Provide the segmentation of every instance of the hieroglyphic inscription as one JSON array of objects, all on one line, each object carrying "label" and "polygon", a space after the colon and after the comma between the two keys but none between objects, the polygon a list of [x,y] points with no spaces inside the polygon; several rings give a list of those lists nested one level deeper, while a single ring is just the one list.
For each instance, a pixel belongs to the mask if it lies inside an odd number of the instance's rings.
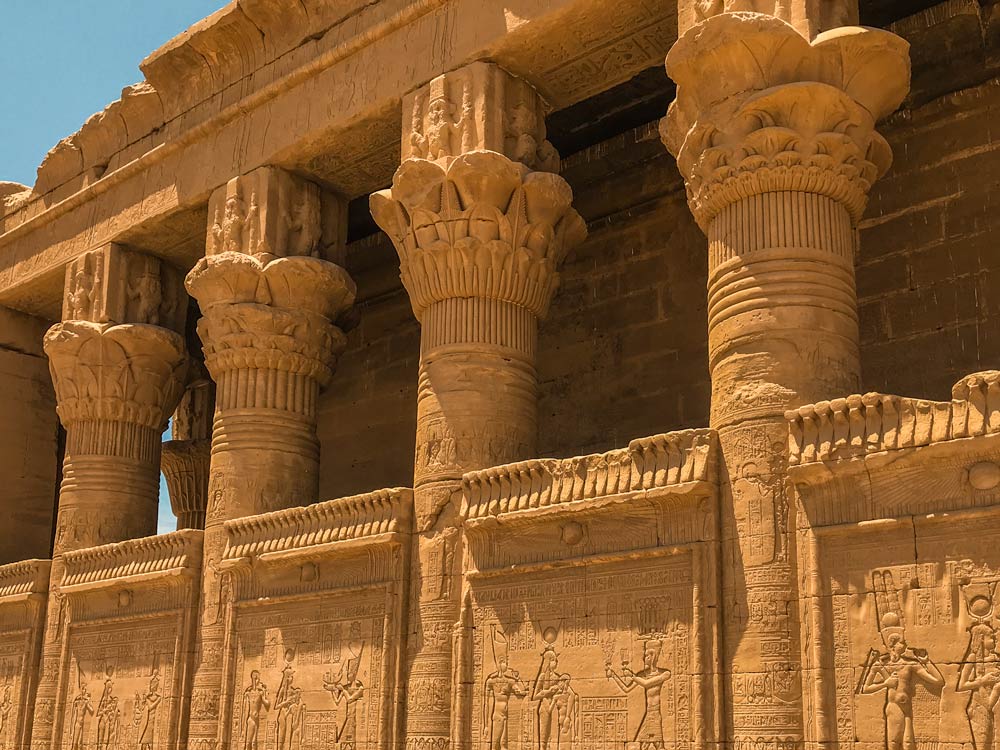
[{"label": "hieroglyphic inscription", "polygon": [[386,690],[385,630],[387,617],[384,590],[302,603],[239,610],[236,621],[237,637],[230,744],[240,750],[352,750],[377,747],[388,720],[383,714],[383,696]]},{"label": "hieroglyphic inscription", "polygon": [[516,579],[476,581],[472,590],[474,633],[472,645],[472,738],[482,750],[595,750],[613,747],[646,750],[685,746],[692,740],[692,691],[696,677],[692,671],[692,577],[688,558],[607,563],[556,574],[522,574]]},{"label": "hieroglyphic inscription", "polygon": [[96,746],[98,750],[167,750],[178,740],[173,733],[178,702],[173,692],[174,666],[172,661],[176,651],[179,632],[177,626],[161,622],[98,625],[71,629],[69,640],[70,661],[62,698],[63,726],[63,746],[75,750],[87,750]]}]

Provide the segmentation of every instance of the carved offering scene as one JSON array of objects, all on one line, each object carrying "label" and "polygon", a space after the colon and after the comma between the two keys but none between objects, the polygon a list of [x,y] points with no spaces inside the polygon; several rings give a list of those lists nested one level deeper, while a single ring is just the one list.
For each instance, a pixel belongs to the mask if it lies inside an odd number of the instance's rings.
[{"label": "carved offering scene", "polygon": [[[201,2],[208,14],[135,62],[133,83],[55,145],[28,142],[50,132],[36,106],[6,107],[24,135],[0,140],[0,750],[1000,750],[1000,0],[203,0],[130,2],[118,36],[93,28],[106,1],[73,15],[0,0],[0,28],[34,44],[30,55],[0,43],[7,81],[20,84],[66,56],[84,77],[96,58],[85,49],[50,55],[54,27],[76,21],[67,42],[130,38],[128,24],[167,40],[152,18]],[[54,106],[72,103],[61,68],[37,87]],[[42,156],[21,176],[3,152]]]},{"label": "carved offering scene", "polygon": [[462,692],[455,705],[469,729],[464,741],[483,750],[553,750],[557,748],[647,750],[701,747],[719,718],[713,693],[717,624],[717,522],[715,484],[715,437],[707,431],[690,431],[636,440],[625,450],[561,461],[532,461],[465,475],[466,528],[469,540],[463,610]]},{"label": "carved offering scene", "polygon": [[813,707],[815,739],[864,749],[995,748],[1000,677],[997,629],[1000,625],[1000,547],[1000,516],[996,504],[1000,497],[1000,379],[995,371],[966,376],[955,387],[950,402],[928,402],[874,394],[854,396],[789,412],[793,466],[790,472],[800,503],[800,561],[812,586],[802,601],[806,702]]},{"label": "carved offering scene", "polygon": [[390,746],[397,707],[399,655],[403,644],[408,537],[412,516],[412,491],[392,488],[228,523],[228,544],[222,561],[223,607],[230,611],[232,642],[225,671],[228,683],[221,695],[195,690],[192,708],[194,718],[222,716],[230,746],[242,750],[381,750]]}]

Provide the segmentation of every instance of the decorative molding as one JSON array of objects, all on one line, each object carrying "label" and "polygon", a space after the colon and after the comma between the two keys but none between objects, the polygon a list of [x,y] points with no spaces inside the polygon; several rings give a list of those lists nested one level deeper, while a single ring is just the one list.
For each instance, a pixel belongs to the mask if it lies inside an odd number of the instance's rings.
[{"label": "decorative molding", "polygon": [[181,578],[194,578],[200,574],[203,531],[187,529],[166,534],[136,539],[95,547],[65,552],[62,557],[64,568],[59,590],[66,595],[115,586],[135,586]]},{"label": "decorative molding", "polygon": [[48,592],[51,560],[41,559],[30,559],[0,566],[0,606],[11,603],[21,602],[34,596],[43,595]]},{"label": "decorative molding", "polygon": [[1000,433],[1000,371],[987,371],[966,376],[954,386],[951,401],[941,402],[872,393],[848,396],[805,406],[784,413],[789,425],[789,464],[795,466],[823,462],[863,458],[871,454],[926,446],[947,441]]},{"label": "decorative molding", "polygon": [[634,440],[625,448],[604,453],[566,459],[534,459],[466,474],[463,478],[463,496],[462,515],[468,524],[509,515],[529,513],[569,511],[613,496],[661,490],[683,491],[684,487],[701,483],[714,484],[717,455],[717,439],[714,430],[701,429],[675,432]]},{"label": "decorative molding", "polygon": [[413,493],[408,488],[392,488],[230,521],[225,524],[228,537],[222,560],[231,561],[252,558],[263,560],[294,557],[356,547],[358,543],[371,544],[408,534],[411,530]]}]

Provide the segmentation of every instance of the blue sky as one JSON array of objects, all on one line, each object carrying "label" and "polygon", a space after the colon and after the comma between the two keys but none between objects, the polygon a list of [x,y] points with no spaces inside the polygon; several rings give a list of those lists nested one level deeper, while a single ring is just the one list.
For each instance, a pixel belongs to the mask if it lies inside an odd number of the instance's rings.
[{"label": "blue sky", "polygon": [[[4,71],[0,91],[0,181],[7,180],[33,186],[38,165],[51,146],[78,129],[89,116],[120,96],[121,88],[143,79],[137,65],[146,55],[183,30],[223,6],[225,0],[0,0],[0,70]],[[175,523],[161,478],[159,532],[174,530]]]},{"label": "blue sky", "polygon": [[224,0],[0,0],[0,68],[3,72],[3,82],[0,86],[0,178],[33,186],[37,166],[53,144],[77,130],[89,116],[120,96],[121,88],[143,79],[137,65],[146,55],[195,22],[225,5]]}]

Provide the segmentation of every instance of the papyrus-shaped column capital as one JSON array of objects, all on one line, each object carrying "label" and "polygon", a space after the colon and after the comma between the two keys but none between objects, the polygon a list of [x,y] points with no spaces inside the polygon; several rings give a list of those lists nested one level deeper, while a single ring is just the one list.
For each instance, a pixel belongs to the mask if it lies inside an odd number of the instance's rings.
[{"label": "papyrus-shaped column capital", "polygon": [[690,206],[703,230],[724,207],[746,197],[771,192],[790,191],[828,196],[845,207],[856,222],[863,213],[871,185],[891,164],[891,150],[874,125],[898,107],[909,88],[908,44],[898,36],[880,29],[843,27],[824,32],[810,42],[783,19],[757,13],[726,13],[711,16],[686,31],[666,56],[667,72],[678,85],[677,96],[661,126],[661,134],[685,179]]},{"label": "papyrus-shaped column capital", "polygon": [[490,151],[472,151],[443,163],[414,158],[403,163],[397,171],[391,189],[371,195],[371,214],[393,242],[400,257],[402,278],[418,320],[432,304],[451,298],[479,298],[511,303],[531,312],[536,318],[544,318],[558,282],[558,268],[568,251],[586,237],[585,223],[572,207],[572,191],[562,177],[546,172],[535,172],[501,154]]}]

